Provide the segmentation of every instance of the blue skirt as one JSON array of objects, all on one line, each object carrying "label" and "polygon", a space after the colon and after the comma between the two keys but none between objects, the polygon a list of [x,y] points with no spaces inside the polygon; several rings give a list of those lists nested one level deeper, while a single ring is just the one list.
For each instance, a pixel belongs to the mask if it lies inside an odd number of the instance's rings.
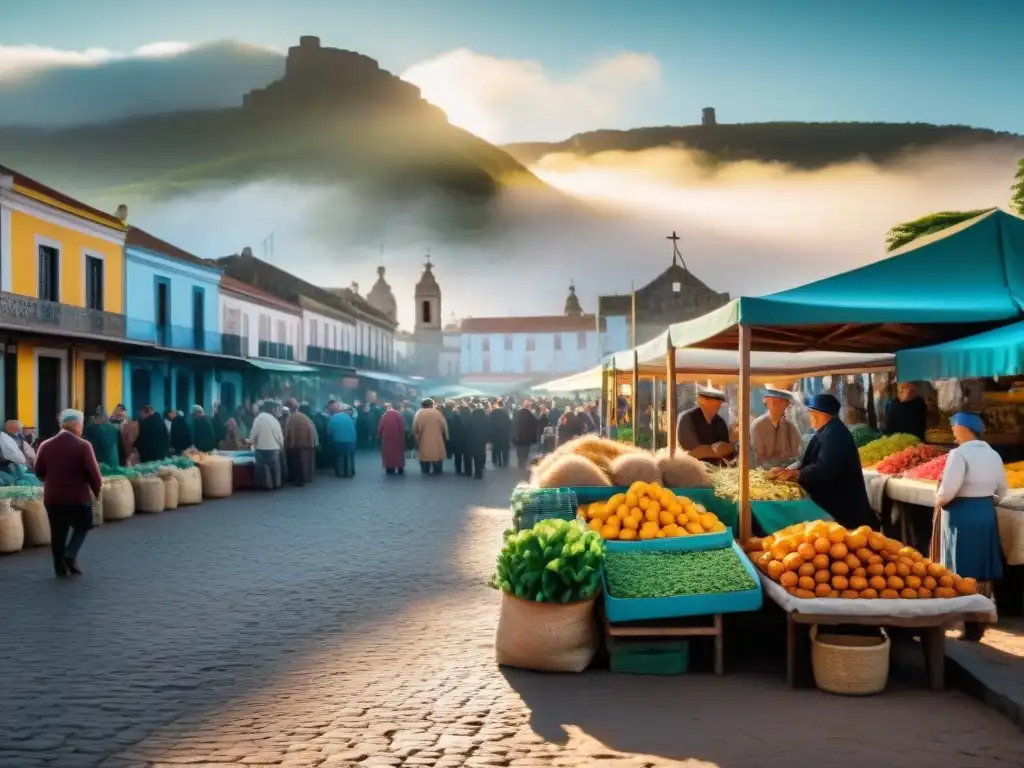
[{"label": "blue skirt", "polygon": [[956,498],[941,511],[941,540],[940,547],[941,563],[958,575],[984,581],[1002,578],[1002,565],[1000,544],[995,506],[991,498]]}]

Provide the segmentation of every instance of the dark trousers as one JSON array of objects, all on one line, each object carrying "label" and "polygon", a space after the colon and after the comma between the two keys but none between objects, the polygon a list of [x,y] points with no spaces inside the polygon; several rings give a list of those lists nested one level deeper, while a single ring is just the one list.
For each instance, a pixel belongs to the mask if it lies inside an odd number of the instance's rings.
[{"label": "dark trousers", "polygon": [[482,478],[483,474],[484,466],[486,462],[486,444],[479,446],[471,446],[467,453],[465,467],[465,471],[467,476],[471,475],[477,479]]},{"label": "dark trousers", "polygon": [[335,476],[347,478],[355,475],[355,449],[356,447],[354,443],[338,443],[334,445],[335,465]]},{"label": "dark trousers", "polygon": [[520,468],[525,468],[528,466],[531,448],[531,445],[516,445],[517,465]]},{"label": "dark trousers", "polygon": [[507,466],[509,457],[509,447],[508,443],[492,444],[492,463],[497,467],[503,467]]},{"label": "dark trousers", "polygon": [[443,470],[443,461],[428,462],[420,461],[421,472],[424,474],[441,474]]},{"label": "dark trousers", "polygon": [[450,443],[450,457],[453,458],[455,474],[462,474],[464,450],[460,443]]},{"label": "dark trousers", "polygon": [[47,514],[51,530],[51,549],[54,567],[57,572],[66,572],[68,561],[74,562],[92,524],[92,512],[90,504],[73,504],[69,505],[47,505]]}]

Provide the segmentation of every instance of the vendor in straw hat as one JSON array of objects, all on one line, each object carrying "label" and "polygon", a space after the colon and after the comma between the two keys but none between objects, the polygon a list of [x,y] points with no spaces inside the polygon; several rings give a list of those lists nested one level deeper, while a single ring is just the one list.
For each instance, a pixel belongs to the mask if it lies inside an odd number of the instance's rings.
[{"label": "vendor in straw hat", "polygon": [[766,387],[763,402],[768,411],[755,419],[750,428],[751,442],[754,454],[754,465],[763,468],[789,465],[799,457],[801,445],[801,433],[793,422],[786,418],[786,413],[792,402],[792,395],[784,390]]},{"label": "vendor in straw hat", "polygon": [[679,446],[696,458],[715,464],[724,464],[727,459],[733,456],[734,450],[728,426],[719,413],[726,397],[722,391],[706,387],[697,387],[697,406],[680,414],[677,424],[677,438]]}]

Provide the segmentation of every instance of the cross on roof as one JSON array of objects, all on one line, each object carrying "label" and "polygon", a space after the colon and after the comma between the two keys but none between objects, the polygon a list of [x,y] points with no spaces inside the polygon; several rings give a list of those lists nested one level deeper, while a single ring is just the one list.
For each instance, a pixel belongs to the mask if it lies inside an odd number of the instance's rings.
[{"label": "cross on roof", "polygon": [[431,261],[430,250],[428,247],[425,259],[425,263],[427,267],[431,266]]},{"label": "cross on roof", "polygon": [[673,266],[675,265],[677,259],[685,271],[687,269],[686,265],[678,245],[680,238],[674,229],[670,236],[666,236],[668,240],[672,241],[673,251]]}]

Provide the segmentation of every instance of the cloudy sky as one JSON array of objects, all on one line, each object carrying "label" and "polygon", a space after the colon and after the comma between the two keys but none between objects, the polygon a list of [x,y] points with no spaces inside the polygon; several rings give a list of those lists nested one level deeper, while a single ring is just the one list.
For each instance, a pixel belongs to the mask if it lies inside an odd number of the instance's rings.
[{"label": "cloudy sky", "polygon": [[363,51],[417,84],[458,123],[494,141],[561,139],[581,130],[694,122],[702,106],[715,105],[723,121],[812,120],[914,121],[967,124],[1024,133],[1024,101],[1006,98],[1019,90],[1017,75],[1024,66],[1018,32],[1024,25],[1024,4],[995,0],[943,5],[923,0],[863,0],[850,4],[786,0],[719,0],[637,0],[627,3],[598,0],[519,0],[513,3],[481,3],[475,0],[293,0],[286,7],[276,0],[177,0],[173,3],[151,0],[36,0],[0,4],[0,123],[98,120],[137,111],[237,104],[242,90],[275,78],[281,70],[280,54],[302,34],[318,34],[326,44]]}]

